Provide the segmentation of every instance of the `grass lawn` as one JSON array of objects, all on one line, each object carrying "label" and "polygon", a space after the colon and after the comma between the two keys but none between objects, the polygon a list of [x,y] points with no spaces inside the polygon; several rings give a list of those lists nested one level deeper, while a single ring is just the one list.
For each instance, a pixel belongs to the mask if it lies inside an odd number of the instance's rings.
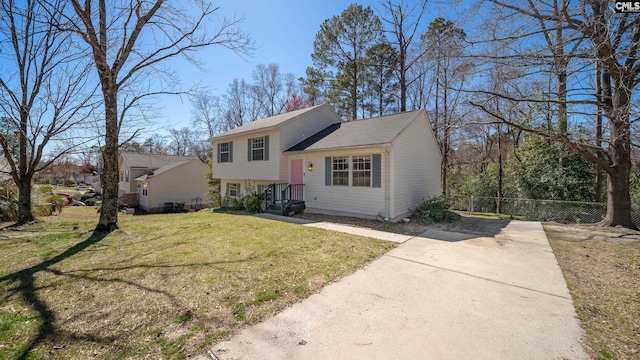
[{"label": "grass lawn", "polygon": [[623,229],[605,229],[588,226],[545,224],[544,227],[573,298],[575,307],[585,333],[585,347],[594,359],[640,359],[640,232]]},{"label": "grass lawn", "polygon": [[48,218],[42,223],[0,233],[0,359],[180,359],[203,352],[210,345],[226,337],[244,325],[257,322],[306,297],[328,283],[349,274],[394,247],[391,243],[345,234],[247,216],[208,212],[138,216],[124,215],[120,217],[121,229],[105,237],[91,234],[98,215],[92,207],[66,207],[59,216]]}]

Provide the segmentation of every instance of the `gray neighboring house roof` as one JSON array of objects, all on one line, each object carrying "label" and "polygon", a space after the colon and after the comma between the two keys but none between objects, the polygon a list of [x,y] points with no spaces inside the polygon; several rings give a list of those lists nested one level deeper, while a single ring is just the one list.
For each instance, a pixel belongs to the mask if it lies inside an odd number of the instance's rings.
[{"label": "gray neighboring house roof", "polygon": [[150,154],[128,153],[121,153],[120,155],[130,168],[157,169],[174,162],[179,161],[183,161],[197,159],[197,156],[182,156],[166,155]]},{"label": "gray neighboring house roof", "polygon": [[191,161],[196,159],[192,159],[188,160],[176,161],[169,164],[163,166],[157,169],[152,171],[154,173],[152,174],[146,175],[146,174],[134,179],[135,180],[139,181],[143,181],[153,176],[156,176],[180,166],[190,161]]},{"label": "gray neighboring house roof", "polygon": [[288,152],[301,151],[314,151],[349,148],[356,148],[386,144],[390,144],[423,110],[414,111],[379,117],[345,122],[340,123],[338,129],[331,129],[333,125],[321,131],[316,135],[327,134],[324,136],[311,136],[318,141],[312,143],[309,141],[304,141],[295,145],[286,151]]},{"label": "gray neighboring house roof", "polygon": [[283,124],[299,116],[316,110],[324,106],[330,106],[327,104],[322,104],[303,109],[289,112],[257,120],[239,127],[235,128],[213,137],[215,139],[223,138],[243,133],[249,133],[279,128]]}]

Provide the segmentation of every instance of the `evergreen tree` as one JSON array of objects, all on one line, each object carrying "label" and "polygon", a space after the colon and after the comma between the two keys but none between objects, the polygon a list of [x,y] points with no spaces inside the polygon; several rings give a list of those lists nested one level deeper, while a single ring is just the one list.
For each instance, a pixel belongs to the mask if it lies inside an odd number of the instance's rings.
[{"label": "evergreen tree", "polygon": [[[316,35],[312,57],[314,68],[307,69],[307,74],[314,75],[305,81],[305,91],[312,100],[316,98],[315,92],[319,90],[329,101],[343,118],[353,120],[357,118],[358,110],[363,108],[362,94],[365,88],[364,75],[368,64],[367,53],[372,47],[384,42],[384,36],[381,22],[370,7],[365,8],[357,4],[352,4],[340,14],[324,21],[319,31]],[[329,86],[325,89],[318,83],[320,79]]]}]

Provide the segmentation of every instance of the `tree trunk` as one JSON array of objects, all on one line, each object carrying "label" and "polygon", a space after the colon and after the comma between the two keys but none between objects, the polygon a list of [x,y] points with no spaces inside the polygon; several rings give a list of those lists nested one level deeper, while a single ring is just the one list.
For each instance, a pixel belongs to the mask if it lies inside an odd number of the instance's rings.
[{"label": "tree trunk", "polygon": [[16,224],[21,225],[28,223],[35,220],[32,210],[31,193],[31,178],[24,177],[20,179],[18,185],[19,192],[18,213],[18,218]]},{"label": "tree trunk", "polygon": [[621,226],[632,229],[638,229],[632,222],[631,211],[630,182],[631,164],[630,113],[631,90],[634,77],[626,77],[614,82],[615,90],[611,108],[608,114],[610,129],[609,157],[611,164],[607,174],[608,195],[607,202],[607,215],[600,225],[609,226]]},{"label": "tree trunk", "polygon": [[442,168],[442,193],[447,196],[447,187],[448,153],[450,145],[449,143],[450,133],[450,125],[448,105],[448,87],[447,68],[443,72],[444,79],[443,86],[443,147]]},{"label": "tree trunk", "polygon": [[399,61],[400,69],[399,79],[400,93],[400,112],[406,112],[407,93],[406,84],[406,47],[401,45],[400,50],[400,57]]},{"label": "tree trunk", "polygon": [[103,173],[103,197],[100,218],[95,230],[99,232],[109,233],[118,228],[118,136],[119,133],[117,115],[117,93],[115,87],[115,81],[110,83],[103,83],[103,90],[105,105],[105,121],[106,127],[105,140],[105,144],[103,152],[103,160],[104,164]]},{"label": "tree trunk", "polygon": [[498,124],[498,165],[499,163],[498,175],[497,194],[496,213],[501,214],[502,212],[503,183],[503,154],[502,133],[501,129],[503,124]]},{"label": "tree trunk", "polygon": [[[18,133],[19,143],[18,166],[17,173],[12,176],[19,190],[18,213],[18,218],[16,224],[19,225],[25,224],[35,219],[32,212],[31,191],[31,183],[32,177],[29,172],[28,167],[28,160],[29,156],[27,138],[29,113],[26,106],[23,105],[20,112],[20,132]],[[22,104],[27,104],[26,93],[23,93]]]},{"label": "tree trunk", "polygon": [[[597,101],[596,118],[596,147],[602,147],[603,113],[603,99],[602,78],[600,61],[596,61],[596,97]],[[602,201],[602,191],[604,176],[603,170],[597,165],[595,167],[596,176],[595,181],[595,188],[594,201],[598,203]],[[598,153],[598,157],[604,161],[602,154]]]},{"label": "tree trunk", "polygon": [[629,161],[628,165],[624,165],[614,166],[614,174],[608,174],[607,179],[608,188],[607,207],[607,214],[605,218],[599,225],[604,226],[622,226],[631,229],[638,229],[633,223],[631,215],[631,205],[629,181],[631,167]]}]

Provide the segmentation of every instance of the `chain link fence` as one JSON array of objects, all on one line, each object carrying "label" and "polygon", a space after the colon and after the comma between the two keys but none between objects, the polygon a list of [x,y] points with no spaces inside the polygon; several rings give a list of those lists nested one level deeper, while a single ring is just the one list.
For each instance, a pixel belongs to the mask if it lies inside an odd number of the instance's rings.
[{"label": "chain link fence", "polygon": [[[499,202],[497,197],[485,197],[454,195],[447,195],[447,201],[449,209],[461,211],[489,213],[498,213],[526,220],[539,221],[551,221],[568,224],[572,223],[585,224],[591,224],[596,223],[604,219],[607,209],[606,203],[597,203],[551,200],[542,200],[511,198],[504,198]],[[632,219],[635,226],[640,227],[640,206],[632,204]]]}]

